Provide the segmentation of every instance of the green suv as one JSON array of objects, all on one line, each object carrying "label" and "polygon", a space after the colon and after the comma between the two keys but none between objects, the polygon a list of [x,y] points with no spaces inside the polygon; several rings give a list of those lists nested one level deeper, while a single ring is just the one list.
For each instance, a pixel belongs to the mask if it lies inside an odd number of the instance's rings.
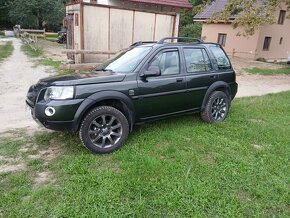
[{"label": "green suv", "polygon": [[[123,145],[133,128],[134,124],[142,123],[172,116],[191,113],[200,113],[203,120],[209,123],[224,121],[229,111],[230,105],[237,92],[236,76],[229,59],[220,45],[211,43],[205,43],[197,39],[169,37],[171,38],[164,38],[158,42],[138,42],[132,45],[126,50],[121,52],[88,74],[80,74],[52,77],[41,79],[37,84],[30,87],[25,101],[31,110],[32,118],[44,127],[55,130],[79,132],[80,138],[84,145],[93,153],[109,153],[119,148]],[[173,43],[174,39],[178,41]]]}]

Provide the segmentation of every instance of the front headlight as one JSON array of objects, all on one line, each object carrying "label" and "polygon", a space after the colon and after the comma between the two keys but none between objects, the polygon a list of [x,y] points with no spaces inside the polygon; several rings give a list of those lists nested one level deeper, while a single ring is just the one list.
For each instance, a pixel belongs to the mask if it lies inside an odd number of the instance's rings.
[{"label": "front headlight", "polygon": [[48,87],[45,93],[44,98],[46,101],[49,100],[55,100],[72,99],[74,96],[74,87],[72,86],[51,86],[53,87]]}]

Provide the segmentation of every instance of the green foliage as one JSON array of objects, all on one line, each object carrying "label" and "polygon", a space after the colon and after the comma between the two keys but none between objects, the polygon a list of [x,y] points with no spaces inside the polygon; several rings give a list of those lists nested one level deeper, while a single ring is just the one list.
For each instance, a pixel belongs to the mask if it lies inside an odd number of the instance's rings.
[{"label": "green foliage", "polygon": [[14,49],[13,45],[11,41],[8,41],[10,42],[6,42],[4,45],[0,45],[0,63],[5,59],[11,55],[12,55]]},{"label": "green foliage", "polygon": [[180,29],[180,31],[179,35],[182,37],[191,37],[200,39],[201,37],[202,24],[203,23],[197,22],[189,24],[188,24],[184,26]]},{"label": "green foliage", "polygon": [[[290,149],[289,142],[289,107],[290,91],[266,96],[238,99],[234,100],[228,119],[224,122],[210,125],[201,122],[198,116],[185,116],[152,123],[136,128],[123,148],[115,153],[104,155],[92,155],[81,144],[77,134],[56,132],[40,133],[34,138],[30,136],[32,146],[37,145],[36,151],[45,151],[52,147],[57,150],[59,156],[46,163],[40,160],[36,161],[25,159],[27,168],[24,172],[17,172],[0,175],[0,200],[2,217],[161,217],[289,217],[289,187],[290,181],[289,158]],[[44,170],[50,170],[53,176],[49,184],[35,187],[34,181],[36,173]],[[17,154],[18,145],[14,145],[0,140],[0,147],[2,156],[12,152]]]},{"label": "green foliage", "polygon": [[31,49],[31,48],[28,44],[24,44],[21,46],[21,50],[28,56],[32,58],[36,58],[35,62],[35,66],[41,65],[48,66],[54,69],[58,75],[66,75],[75,73],[75,71],[73,70],[63,70],[59,69],[62,63],[61,61],[57,61],[43,56],[43,50],[39,48],[35,51]]},{"label": "green foliage", "polygon": [[22,28],[26,28],[41,29],[46,28],[47,31],[57,31],[60,27],[63,19],[65,15],[65,11],[63,1],[59,0],[32,0],[28,1],[18,0],[14,0],[9,2],[9,12],[8,14],[10,19],[13,24],[20,24]]},{"label": "green foliage", "polygon": [[270,69],[254,68],[250,68],[246,69],[247,72],[251,74],[256,74],[267,75],[284,74],[290,74],[290,67],[284,67],[282,68],[274,69]]},{"label": "green foliage", "polygon": [[[233,27],[235,28],[239,27],[243,27],[243,31],[237,35],[245,35],[243,36],[254,35],[256,28],[262,25],[275,23],[277,19],[275,13],[278,7],[280,6],[281,2],[286,2],[287,5],[290,6],[290,0],[266,0],[268,1],[252,0],[245,1],[243,0],[229,0],[225,7],[223,11],[216,13],[214,17],[207,22],[209,23],[213,23],[222,21],[229,22],[230,17],[237,16],[235,20],[232,23]],[[209,4],[215,0],[204,0],[201,6],[201,10],[208,4]]]},{"label": "green foliage", "polygon": [[13,26],[8,17],[8,11],[9,11],[7,6],[10,1],[11,0],[0,0],[0,31],[1,29],[12,28]]},{"label": "green foliage", "polygon": [[198,22],[194,23],[193,21],[193,17],[197,14],[198,11],[196,6],[201,4],[202,2],[202,0],[190,0],[190,4],[191,2],[193,6],[193,9],[191,10],[185,10],[181,11],[180,18],[180,27],[179,36],[182,37],[189,37],[200,38],[201,36],[201,34],[202,24]]},{"label": "green foliage", "polygon": [[41,49],[37,49],[36,51],[32,50],[30,46],[28,44],[24,44],[21,46],[21,50],[28,56],[33,58],[37,58],[42,56],[43,54],[43,50]]}]

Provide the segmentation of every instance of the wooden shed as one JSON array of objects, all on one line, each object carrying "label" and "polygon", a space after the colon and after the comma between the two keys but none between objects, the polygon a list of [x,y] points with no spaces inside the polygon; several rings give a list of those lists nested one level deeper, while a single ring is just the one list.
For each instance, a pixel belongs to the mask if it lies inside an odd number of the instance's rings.
[{"label": "wooden shed", "polygon": [[67,37],[68,35],[67,45],[67,49],[79,50],[75,53],[69,55],[76,63],[91,63],[102,62],[109,58],[111,54],[125,48],[138,41],[156,41],[163,37],[174,36],[178,36],[180,9],[189,9],[193,6],[186,0],[98,0],[79,0],[66,5]]}]

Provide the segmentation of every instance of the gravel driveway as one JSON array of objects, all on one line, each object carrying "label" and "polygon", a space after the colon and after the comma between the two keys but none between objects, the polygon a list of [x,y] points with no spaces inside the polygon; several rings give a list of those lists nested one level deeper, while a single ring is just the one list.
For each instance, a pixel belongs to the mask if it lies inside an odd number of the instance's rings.
[{"label": "gravel driveway", "polygon": [[[0,63],[0,132],[6,132],[4,131],[20,128],[26,128],[34,130],[40,127],[33,121],[29,115],[25,110],[25,99],[26,93],[30,85],[34,84],[41,78],[48,76],[50,75],[45,72],[47,68],[42,66],[34,67],[34,63],[20,50],[21,44],[21,40],[13,38],[0,39],[0,43],[6,41],[12,41],[14,46],[14,51],[12,55],[2,63]],[[274,93],[283,91],[290,90],[290,76],[283,75],[275,76],[246,75],[236,76],[239,84],[239,91],[236,97],[253,96],[262,95],[270,93]]]},{"label": "gravel driveway", "polygon": [[42,66],[34,67],[35,64],[20,50],[22,44],[21,40],[14,38],[7,38],[3,39],[0,39],[0,43],[4,41],[13,41],[14,51],[12,55],[2,63],[0,63],[0,128],[0,132],[2,132],[13,129],[18,128],[37,128],[38,126],[29,116],[29,115],[25,110],[25,97],[29,86],[37,82],[41,78],[45,77],[48,75],[45,71],[45,67]]}]

